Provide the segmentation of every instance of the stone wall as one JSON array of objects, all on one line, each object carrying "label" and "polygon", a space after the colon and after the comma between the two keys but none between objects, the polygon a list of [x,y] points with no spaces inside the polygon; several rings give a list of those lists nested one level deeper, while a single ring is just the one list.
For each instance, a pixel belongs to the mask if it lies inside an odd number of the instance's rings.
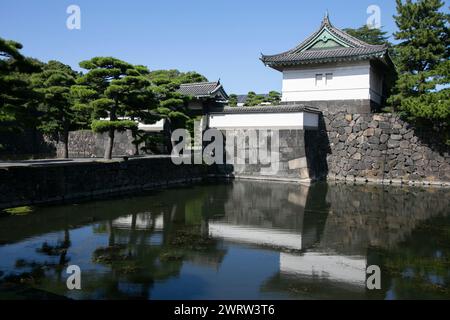
[{"label": "stone wall", "polygon": [[[270,159],[271,143],[271,130],[256,130],[258,140],[255,143],[246,137],[245,143],[237,138],[247,135],[248,131],[244,129],[223,131],[224,139],[235,139],[234,157],[230,152],[225,155],[226,159],[226,165],[221,167],[222,173],[235,177],[274,180],[289,180],[294,181],[299,180],[309,180],[310,174],[308,167],[308,161],[305,147],[304,130],[279,130],[279,148],[276,152],[277,159],[267,164],[262,163],[260,153],[260,145],[267,149]],[[257,163],[250,163],[251,157],[257,158]],[[266,139],[261,133],[266,132],[269,134]],[[246,154],[246,159],[238,156]]]},{"label": "stone wall", "polygon": [[1,132],[0,137],[0,159],[9,160],[19,160],[35,158],[52,158],[56,156],[56,143],[51,139],[43,135],[36,130],[29,129],[22,132]]},{"label": "stone wall", "polygon": [[[77,158],[94,157],[103,157],[106,143],[108,138],[107,133],[95,133],[90,130],[81,130],[70,132],[69,137],[69,157]],[[134,155],[134,146],[132,143],[133,139],[130,130],[123,132],[115,132],[113,152],[113,156],[117,156]],[[57,153],[58,157],[62,152],[62,146],[58,144]]]},{"label": "stone wall", "polygon": [[[90,130],[79,130],[70,132],[69,137],[69,157],[76,158],[85,158],[102,157],[104,156],[104,152],[108,137],[107,133],[95,133]],[[133,139],[131,131],[129,130],[123,132],[115,132],[113,152],[113,156],[117,157],[134,155],[135,148],[133,144]],[[166,147],[161,143],[153,150],[158,154],[166,154],[167,152]],[[57,154],[59,157],[62,153],[62,144],[57,144]],[[139,144],[140,154],[144,153],[141,149],[145,144]],[[151,133],[155,137],[162,135],[162,133]],[[147,151],[145,153],[151,153],[153,152]]]},{"label": "stone wall", "polygon": [[323,114],[318,132],[307,132],[307,145],[318,145],[318,160],[313,164],[321,174],[329,179],[362,180],[389,183],[422,183],[441,184],[450,182],[450,152],[449,147],[435,140],[432,131],[419,131],[404,121],[397,114],[383,113],[372,113],[370,104],[366,101],[348,101],[310,102],[307,103],[320,109]]},{"label": "stone wall", "polygon": [[77,161],[31,166],[9,166],[0,168],[0,208],[12,207],[25,205],[69,201],[81,199],[91,199],[118,194],[136,193],[143,190],[166,186],[179,183],[187,183],[207,177],[209,168],[202,165],[175,165],[169,156],[162,156],[149,158],[136,158],[125,161]]},{"label": "stone wall", "polygon": [[[2,133],[0,136],[0,159],[9,160],[39,159],[60,157],[63,152],[63,146],[53,138],[45,135],[35,130],[28,130],[18,133]],[[69,133],[69,157],[74,158],[82,158],[103,157],[106,143],[107,143],[107,133],[95,133],[90,130],[78,130]],[[113,156],[119,157],[134,154],[133,138],[130,130],[123,132],[116,132],[114,141]],[[159,137],[162,142],[156,142],[152,152],[146,151],[148,153],[167,154],[167,148],[163,134],[155,132],[150,134],[154,137]],[[145,144],[140,144],[140,149]],[[144,152],[140,151],[141,155]]]}]

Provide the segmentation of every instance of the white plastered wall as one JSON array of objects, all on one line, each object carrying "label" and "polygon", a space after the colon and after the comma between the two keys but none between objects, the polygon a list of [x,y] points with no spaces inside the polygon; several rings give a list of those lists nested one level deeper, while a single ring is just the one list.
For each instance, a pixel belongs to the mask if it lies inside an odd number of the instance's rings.
[{"label": "white plastered wall", "polygon": [[213,114],[209,115],[209,127],[219,129],[248,129],[252,128],[257,129],[262,129],[266,128],[273,129],[296,129],[300,130],[307,129],[314,129],[318,127],[318,115],[314,113],[304,112],[294,112],[290,113],[249,113]]},{"label": "white plastered wall", "polygon": [[[305,66],[301,68],[293,68],[283,70],[282,92],[282,101],[307,101],[340,100],[367,99],[372,98],[370,93],[371,85],[370,77],[371,73],[371,67],[369,61],[351,63],[334,65],[330,64],[319,66]],[[322,81],[316,81],[316,74],[322,74]],[[325,80],[326,74],[332,74],[332,79]]]}]

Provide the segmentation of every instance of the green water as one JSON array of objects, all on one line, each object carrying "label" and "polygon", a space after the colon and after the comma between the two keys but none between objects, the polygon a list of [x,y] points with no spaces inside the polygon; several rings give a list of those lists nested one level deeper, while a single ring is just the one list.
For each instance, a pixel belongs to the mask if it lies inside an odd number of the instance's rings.
[{"label": "green water", "polygon": [[[450,189],[445,189],[317,184],[310,187],[291,184],[236,181],[231,183],[209,184],[165,190],[140,196],[60,206],[21,208],[0,214],[0,299],[318,299],[450,299]],[[66,284],[68,265],[78,265],[81,270],[81,290],[68,290]],[[368,278],[366,267],[370,265],[378,265],[381,271],[381,289],[368,290],[366,284]]]}]

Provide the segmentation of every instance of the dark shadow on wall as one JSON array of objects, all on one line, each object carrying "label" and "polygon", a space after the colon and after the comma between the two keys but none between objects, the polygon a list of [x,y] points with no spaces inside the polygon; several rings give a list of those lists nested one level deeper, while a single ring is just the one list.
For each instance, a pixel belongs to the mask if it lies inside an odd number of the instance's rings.
[{"label": "dark shadow on wall", "polygon": [[0,159],[5,160],[21,160],[41,158],[52,158],[56,157],[56,142],[49,138],[44,137],[44,135],[37,130],[29,129],[23,132],[17,133],[9,132],[11,133],[2,133],[0,136]]},{"label": "dark shadow on wall", "polygon": [[317,243],[319,243],[322,238],[330,208],[330,204],[325,200],[328,192],[328,186],[324,181],[310,185],[304,211],[303,230],[302,232],[303,236],[303,242],[307,248],[311,247]]},{"label": "dark shadow on wall", "polygon": [[421,144],[425,145],[433,151],[438,153],[442,156],[449,156],[450,152],[450,145],[446,144],[446,140],[450,138],[450,134],[448,126],[446,132],[443,128],[439,131],[433,129],[431,124],[418,124],[414,125],[407,122],[407,120],[400,117],[400,119],[406,123],[407,128],[413,130],[415,135],[421,143]]},{"label": "dark shadow on wall", "polygon": [[305,130],[305,151],[308,164],[309,176],[314,180],[326,180],[329,170],[327,162],[327,155],[332,153],[331,150],[327,132],[323,116],[324,115],[320,114],[319,119],[318,130]]},{"label": "dark shadow on wall", "polygon": [[[210,166],[210,173],[213,174],[226,175],[232,177],[234,176],[234,171],[235,169],[233,164],[227,163],[226,144],[227,135],[222,131],[220,131],[222,135],[223,139],[223,153],[222,164],[215,164],[214,166]],[[205,148],[207,144],[204,140],[203,143],[203,148]],[[237,151],[237,150],[235,145],[234,149],[235,155]]]}]

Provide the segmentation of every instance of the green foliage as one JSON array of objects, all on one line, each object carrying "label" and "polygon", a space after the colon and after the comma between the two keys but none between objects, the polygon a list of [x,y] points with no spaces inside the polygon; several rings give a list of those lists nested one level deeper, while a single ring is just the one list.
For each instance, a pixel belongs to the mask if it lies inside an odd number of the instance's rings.
[{"label": "green foliage", "polygon": [[399,74],[394,90],[394,94],[388,100],[395,110],[399,111],[409,120],[419,125],[431,126],[449,138],[450,113],[450,89],[449,85],[450,67],[449,55],[450,53],[448,24],[450,15],[440,11],[444,4],[441,0],[419,0],[414,2],[410,0],[405,1],[397,0],[397,10],[398,14],[394,17],[399,30],[394,35],[399,42],[396,48],[397,57],[396,61]]},{"label": "green foliage", "polygon": [[275,105],[279,104],[279,103],[281,99],[281,95],[279,92],[275,91],[270,91],[268,95],[267,96],[263,95],[257,95],[255,92],[251,91],[249,93],[248,91],[246,102],[245,100],[244,106],[257,106],[263,104],[267,104]]},{"label": "green foliage", "polygon": [[68,66],[56,61],[49,61],[43,68],[42,72],[33,75],[32,82],[35,90],[42,94],[42,99],[38,109],[40,113],[38,128],[44,133],[53,135],[57,137],[66,136],[62,140],[67,144],[67,136],[69,131],[77,128],[75,101],[71,93],[71,89],[79,75]]},{"label": "green foliage", "polygon": [[[109,131],[109,147],[105,149],[105,158],[110,159],[112,152],[112,148],[114,137],[114,130],[121,131],[125,129],[129,129],[133,130],[133,135],[137,140],[137,126],[136,121],[140,121],[146,123],[150,123],[154,122],[160,118],[156,112],[150,112],[158,106],[157,99],[157,94],[153,91],[152,84],[149,78],[150,71],[145,66],[134,66],[128,63],[112,57],[96,57],[90,60],[81,62],[80,66],[88,70],[88,72],[77,80],[78,85],[74,90],[80,101],[82,108],[87,104],[91,109],[94,120],[92,124],[92,129],[97,132]],[[120,121],[121,118],[130,118],[131,120]],[[104,119],[98,122],[99,117]]]},{"label": "green foliage", "polygon": [[117,120],[113,121],[101,120],[94,120],[91,125],[91,129],[95,132],[101,133],[106,132],[113,130],[121,132],[127,130],[136,130],[137,128],[137,124],[135,121],[129,120]]},{"label": "green foliage", "polygon": [[238,106],[237,105],[238,99],[237,100],[237,95],[235,94],[230,94],[229,96],[229,100],[228,102],[229,106],[234,107]]},{"label": "green foliage", "polygon": [[264,96],[260,95],[257,95],[255,92],[251,91],[249,93],[248,91],[246,102],[245,100],[244,106],[255,106],[259,105],[264,102],[265,102],[265,100]]},{"label": "green foliage", "polygon": [[131,129],[136,142],[145,140],[144,133],[138,131],[137,122],[153,123],[163,117],[169,120],[172,128],[186,127],[192,118],[186,106],[191,99],[176,92],[181,83],[208,81],[205,77],[195,72],[181,72],[177,70],[161,70],[150,72],[145,66],[139,65],[135,66],[124,61],[111,57],[97,57],[80,62],[80,66],[88,71],[84,74],[75,72],[68,66],[56,61],[51,61],[46,64],[23,56],[20,52],[22,45],[16,42],[0,39],[0,130],[22,130],[26,128],[38,128],[41,132],[52,135],[67,143],[68,132],[75,129],[91,127],[96,132],[109,132],[110,145],[104,156],[110,159],[115,130]]},{"label": "green foliage", "polygon": [[181,108],[183,107],[185,102],[183,99],[179,98],[172,97],[165,100],[163,100],[160,102],[160,106],[163,108],[173,108],[171,109]]},{"label": "green foliage", "polygon": [[184,128],[188,127],[188,121],[193,118],[188,109],[187,110],[187,105],[191,98],[180,94],[176,92],[180,85],[184,83],[190,83],[208,81],[205,77],[195,72],[188,72],[184,73],[177,70],[157,70],[149,73],[148,76],[149,80],[156,86],[154,90],[156,97],[159,102],[159,106],[156,110],[159,115],[169,121],[171,129]]},{"label": "green foliage", "polygon": [[76,120],[76,125],[81,128],[86,128],[90,127],[91,121],[94,115],[91,103],[89,102],[96,98],[97,93],[95,90],[83,85],[76,84],[71,86],[70,94],[72,98],[74,103],[73,108],[77,115]]},{"label": "green foliage", "polygon": [[374,28],[369,28],[366,24],[356,29],[352,28],[347,28],[342,30],[350,35],[355,37],[369,44],[376,45],[385,45],[389,48],[388,50],[391,58],[395,63],[396,59],[396,54],[394,45],[389,41],[389,37],[386,31],[382,31],[382,29]]},{"label": "green foliage", "polygon": [[40,98],[40,94],[34,90],[31,80],[31,75],[36,72],[40,71],[42,64],[36,60],[24,57],[19,51],[23,46],[19,43],[13,41],[0,38],[0,131],[21,131],[27,128],[34,128],[37,124],[37,105]]},{"label": "green foliage", "polygon": [[270,91],[269,94],[267,101],[268,102],[269,102],[273,105],[278,105],[281,100],[281,94],[279,92],[275,91]]},{"label": "green foliage", "polygon": [[387,32],[381,30],[377,28],[370,28],[366,25],[363,26],[356,29],[350,28],[342,29],[347,33],[352,36],[357,38],[369,44],[376,45],[381,45],[385,44],[391,47],[391,43],[388,40]]},{"label": "green foliage", "polygon": [[110,57],[96,57],[89,60],[80,62],[80,67],[87,69],[89,71],[78,79],[77,83],[81,86],[78,87],[78,92],[85,96],[95,92],[89,99],[95,115],[109,115],[111,121],[116,120],[119,107],[118,94],[117,90],[111,90],[110,88],[112,81],[121,79],[122,77],[126,76],[128,69],[132,69],[131,65],[121,60]]},{"label": "green foliage", "polygon": [[[450,246],[448,246],[450,238],[450,221],[449,217],[444,215],[434,217],[423,222],[418,225],[410,236],[396,246],[388,250],[378,249],[377,253],[380,257],[380,266],[386,276],[395,279],[395,284],[393,292],[399,299],[406,299],[411,297],[413,292],[420,292],[421,297],[427,299],[439,299],[448,297],[450,294],[450,289],[448,285],[450,281],[450,273],[448,272],[450,252]],[[405,277],[405,271],[408,271],[409,276]],[[434,281],[439,278],[442,281]]]},{"label": "green foliage", "polygon": [[28,206],[23,206],[21,207],[17,207],[4,209],[3,211],[6,213],[10,215],[26,215],[33,212],[34,210],[32,207]]},{"label": "green foliage", "polygon": [[164,135],[160,134],[142,134],[144,135],[140,135],[140,138],[138,142],[143,144],[144,146],[141,148],[144,152],[149,153],[158,153],[162,150],[160,150],[160,146],[164,146],[166,142],[165,139]]},{"label": "green foliage", "polygon": [[188,72],[184,73],[177,70],[171,69],[173,70],[156,70],[149,73],[149,77],[153,83],[157,86],[168,85],[172,85],[172,89],[176,89],[180,84],[185,83],[190,83],[208,81],[205,77],[200,74],[196,72]]}]

